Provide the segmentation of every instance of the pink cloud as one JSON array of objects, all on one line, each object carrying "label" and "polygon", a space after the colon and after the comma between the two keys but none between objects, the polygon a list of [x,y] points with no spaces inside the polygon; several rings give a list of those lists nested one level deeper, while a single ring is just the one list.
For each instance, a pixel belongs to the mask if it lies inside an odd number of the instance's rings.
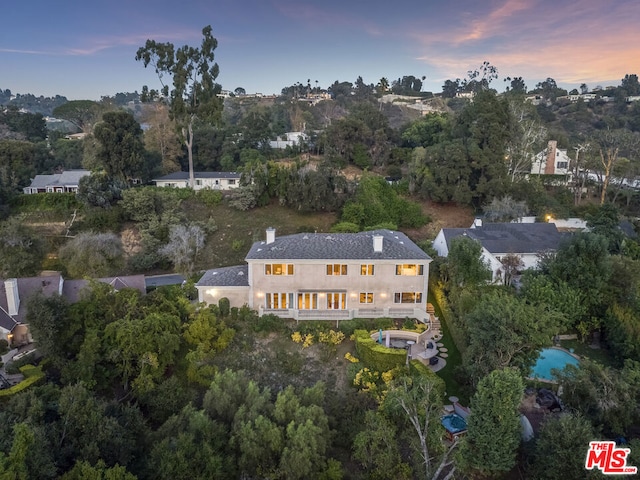
[{"label": "pink cloud", "polygon": [[529,9],[523,1],[509,0],[482,19],[469,21],[464,17],[461,25],[454,29],[454,34],[449,36],[433,30],[427,34],[416,33],[412,37],[421,43],[424,53],[417,58],[429,64],[442,75],[442,79],[464,77],[466,70],[478,67],[485,59],[498,67],[501,76],[516,75],[531,79],[538,79],[550,76],[563,83],[595,82],[619,78],[637,68],[632,59],[640,59],[640,13],[634,1],[615,5],[602,4],[593,0],[580,3],[579,9],[561,2],[553,10],[553,14],[544,14],[549,10]]}]

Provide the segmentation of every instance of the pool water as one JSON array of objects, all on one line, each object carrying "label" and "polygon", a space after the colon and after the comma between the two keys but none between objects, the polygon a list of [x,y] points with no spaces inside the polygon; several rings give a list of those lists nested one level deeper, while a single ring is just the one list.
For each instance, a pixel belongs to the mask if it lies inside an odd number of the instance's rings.
[{"label": "pool water", "polygon": [[538,359],[532,370],[532,377],[547,380],[553,380],[554,378],[550,371],[553,369],[563,370],[567,365],[579,365],[579,360],[565,351],[554,348],[548,348],[542,350]]},{"label": "pool water", "polygon": [[466,422],[463,418],[458,415],[454,413],[445,416],[441,419],[441,423],[445,428],[449,432],[454,434],[462,432],[467,430],[467,426]]}]

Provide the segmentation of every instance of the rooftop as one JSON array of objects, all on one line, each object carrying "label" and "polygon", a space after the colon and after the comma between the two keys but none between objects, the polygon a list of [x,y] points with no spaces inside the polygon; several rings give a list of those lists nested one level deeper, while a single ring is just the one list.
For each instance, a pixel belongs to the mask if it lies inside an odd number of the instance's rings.
[{"label": "rooftop", "polygon": [[225,286],[229,286],[248,287],[248,265],[242,265],[238,266],[224,267],[206,271],[199,281],[196,284],[196,286],[216,286],[220,287]]},{"label": "rooftop", "polygon": [[[352,233],[305,233],[276,237],[274,241],[268,244],[264,241],[254,243],[247,255],[246,260],[256,260],[261,259],[278,260],[314,259],[341,260],[430,260],[429,256],[404,234],[400,232],[387,230],[377,230],[368,232]],[[383,236],[382,252],[374,252],[373,236]]]},{"label": "rooftop", "polygon": [[450,243],[452,239],[463,235],[478,241],[492,254],[509,253],[535,253],[548,250],[556,250],[564,237],[557,229],[554,223],[487,223],[473,228],[459,228],[443,229],[447,245],[450,249]]},{"label": "rooftop", "polygon": [[[242,173],[234,172],[194,172],[194,178],[199,179],[211,178],[216,179],[240,179]],[[158,178],[157,178],[152,181],[189,180],[189,172],[179,171],[181,172],[174,172]]]}]

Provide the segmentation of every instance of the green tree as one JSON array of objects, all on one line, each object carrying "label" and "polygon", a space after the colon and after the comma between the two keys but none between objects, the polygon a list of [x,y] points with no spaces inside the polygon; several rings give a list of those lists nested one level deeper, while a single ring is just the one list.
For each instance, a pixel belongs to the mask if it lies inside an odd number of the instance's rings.
[{"label": "green tree", "polygon": [[534,478],[542,480],[561,480],[579,478],[593,478],[593,472],[587,472],[584,467],[585,447],[596,438],[593,428],[589,421],[579,414],[565,412],[561,417],[550,417],[543,423],[538,435],[533,456],[533,464],[531,473]]},{"label": "green tree", "polygon": [[52,360],[55,365],[60,366],[67,357],[66,342],[75,333],[68,315],[68,305],[66,300],[57,294],[47,298],[42,294],[36,294],[27,301],[27,314],[26,319],[29,325],[30,332],[37,343],[39,352]]},{"label": "green tree", "polygon": [[131,113],[123,111],[105,112],[101,122],[95,125],[93,135],[100,145],[97,155],[97,160],[109,176],[122,180],[126,180],[143,177],[144,147],[141,127]]},{"label": "green tree", "polygon": [[119,465],[108,467],[107,466],[104,461],[100,460],[93,467],[89,462],[83,461],[77,462],[72,469],[61,477],[61,480],[137,480],[138,477],[128,472],[126,468]]},{"label": "green tree", "polygon": [[57,107],[53,111],[53,117],[60,118],[68,121],[85,133],[91,133],[93,126],[100,118],[104,110],[104,105],[94,101],[88,100],[76,100],[69,101]]},{"label": "green tree", "polygon": [[141,318],[126,318],[110,323],[105,329],[105,334],[108,346],[108,355],[113,361],[126,391],[131,387],[139,394],[152,390],[165,373],[167,369],[175,363],[176,353],[180,347],[180,318],[172,313],[160,313],[154,312],[146,315]]},{"label": "green tree", "polygon": [[477,390],[471,401],[471,409],[473,413],[467,418],[468,432],[463,439],[459,450],[458,465],[464,472],[491,477],[510,470],[516,465],[516,455],[520,440],[520,415],[518,410],[522,396],[524,387],[521,376],[515,369],[494,370],[479,382]]},{"label": "green tree", "polygon": [[182,411],[174,415],[163,424],[155,435],[156,441],[149,456],[150,478],[156,478],[160,480],[181,480],[223,478],[231,478],[229,460],[225,461],[223,451],[223,447],[226,435],[221,425],[209,418],[204,411],[195,409],[192,405],[187,405]]},{"label": "green tree", "polygon": [[25,423],[17,423],[14,427],[14,437],[12,446],[9,454],[6,458],[0,451],[0,474],[2,479],[23,480],[28,480],[29,476],[27,463],[31,448],[34,442],[34,434],[31,428]]},{"label": "green tree", "polygon": [[[554,279],[566,282],[568,286],[582,292],[587,308],[587,316],[595,318],[599,318],[603,315],[606,308],[606,287],[610,279],[612,271],[611,260],[608,250],[608,240],[602,236],[589,233],[579,233],[574,235],[567,241],[560,246],[555,256],[548,259],[543,259],[542,266],[544,272],[549,272]],[[583,334],[587,333],[598,324],[583,328]]]},{"label": "green tree", "polygon": [[120,239],[112,233],[81,233],[75,237],[62,247],[59,252],[60,259],[71,276],[78,278],[86,276],[95,277],[104,277],[118,273],[124,264],[122,245]]},{"label": "green tree", "polygon": [[396,428],[392,422],[385,417],[382,413],[369,410],[365,414],[363,430],[356,435],[353,444],[353,456],[362,466],[372,480],[385,480],[390,478],[407,480],[412,477],[410,467],[402,461],[397,436]]},{"label": "green tree", "polygon": [[553,311],[560,315],[560,329],[571,329],[580,321],[584,319],[587,314],[587,308],[583,294],[579,289],[569,286],[566,281],[558,280],[546,275],[530,272],[526,272],[523,278],[521,293],[526,302],[536,307],[541,311]]},{"label": "green tree", "polygon": [[[188,152],[190,187],[194,189],[195,183],[193,168],[193,132],[196,119],[203,121],[215,121],[220,118],[222,107],[221,101],[217,96],[221,88],[215,81],[219,73],[218,64],[214,62],[214,52],[217,46],[217,40],[212,35],[211,25],[202,29],[203,38],[200,48],[185,45],[177,49],[170,43],[159,43],[153,40],[147,40],[145,46],[138,49],[135,60],[143,62],[145,68],[150,65],[154,68],[162,85],[162,95],[169,98],[170,117],[175,121]],[[172,88],[163,82],[164,74],[171,78]],[[144,86],[143,93],[150,91]]]},{"label": "green tree", "polygon": [[570,365],[555,374],[563,390],[563,400],[566,405],[580,412],[597,427],[604,428],[605,434],[616,435],[624,434],[637,418],[640,413],[638,407],[640,400],[640,362],[626,359],[623,367],[620,371],[610,367],[605,367],[587,359],[582,358],[579,367]]},{"label": "green tree", "polygon": [[235,331],[227,326],[221,319],[217,318],[216,312],[210,308],[204,308],[195,313],[189,323],[185,325],[184,338],[192,348],[186,355],[186,359],[189,363],[187,374],[188,380],[210,385],[215,368],[209,364],[215,354],[227,348],[234,336]]},{"label": "green tree", "polygon": [[473,286],[477,286],[491,280],[491,271],[488,265],[482,257],[482,245],[477,241],[463,235],[452,239],[450,246],[447,263],[450,285],[458,287]]},{"label": "green tree", "polygon": [[31,276],[40,271],[44,250],[41,238],[37,236],[26,227],[19,217],[13,217],[8,220],[0,224],[0,277],[5,278]]},{"label": "green tree", "polygon": [[551,345],[551,334],[558,331],[559,318],[557,314],[543,311],[512,295],[499,292],[483,296],[472,311],[464,318],[468,333],[469,345],[463,356],[465,367],[474,383],[492,371],[509,367],[515,367],[524,375],[528,374],[542,348]]}]

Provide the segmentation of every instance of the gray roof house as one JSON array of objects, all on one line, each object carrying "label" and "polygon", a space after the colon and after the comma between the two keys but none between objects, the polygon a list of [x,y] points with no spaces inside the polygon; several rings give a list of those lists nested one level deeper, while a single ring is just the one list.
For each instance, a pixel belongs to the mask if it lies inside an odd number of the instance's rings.
[{"label": "gray roof house", "polygon": [[[208,189],[221,190],[228,190],[237,188],[240,184],[241,173],[235,172],[194,172],[194,177],[195,183],[194,190]],[[189,187],[189,172],[184,172],[174,172],[169,174],[152,180],[159,187],[184,188]]]},{"label": "gray roof house", "polygon": [[561,242],[565,238],[565,234],[559,232],[554,223],[483,223],[477,219],[470,228],[445,228],[440,231],[433,242],[433,246],[439,256],[447,257],[450,250],[451,240],[460,236],[466,236],[482,244],[483,259],[488,262],[493,273],[494,281],[500,280],[503,269],[501,259],[505,256],[511,254],[520,256],[525,268],[537,268],[539,254],[544,252],[557,250]]},{"label": "gray roof house", "polygon": [[[12,345],[20,345],[31,343],[32,339],[26,322],[27,314],[27,300],[35,294],[40,293],[48,297],[56,294],[62,296],[71,303],[77,302],[80,298],[82,290],[91,283],[87,280],[64,280],[59,271],[38,277],[12,278],[0,282],[0,338],[4,338]],[[142,294],[146,293],[145,275],[128,276],[99,278],[96,281],[108,284],[113,287],[115,291],[125,288],[133,288],[139,290]]]},{"label": "gray roof house", "polygon": [[426,319],[426,300],[430,257],[403,233],[388,230],[354,233],[305,233],[276,237],[274,229],[267,229],[265,241],[254,242],[245,259],[248,265],[219,268],[207,271],[196,285],[200,301],[209,304],[218,302],[220,298],[227,297],[233,306],[247,305],[262,314],[273,313],[283,317],[302,319],[343,319],[374,316],[407,317]]},{"label": "gray roof house", "polygon": [[78,189],[80,179],[91,174],[89,170],[69,170],[59,174],[45,175],[36,175],[29,186],[22,189],[25,194],[46,193],[65,193],[69,192],[76,193]]}]

